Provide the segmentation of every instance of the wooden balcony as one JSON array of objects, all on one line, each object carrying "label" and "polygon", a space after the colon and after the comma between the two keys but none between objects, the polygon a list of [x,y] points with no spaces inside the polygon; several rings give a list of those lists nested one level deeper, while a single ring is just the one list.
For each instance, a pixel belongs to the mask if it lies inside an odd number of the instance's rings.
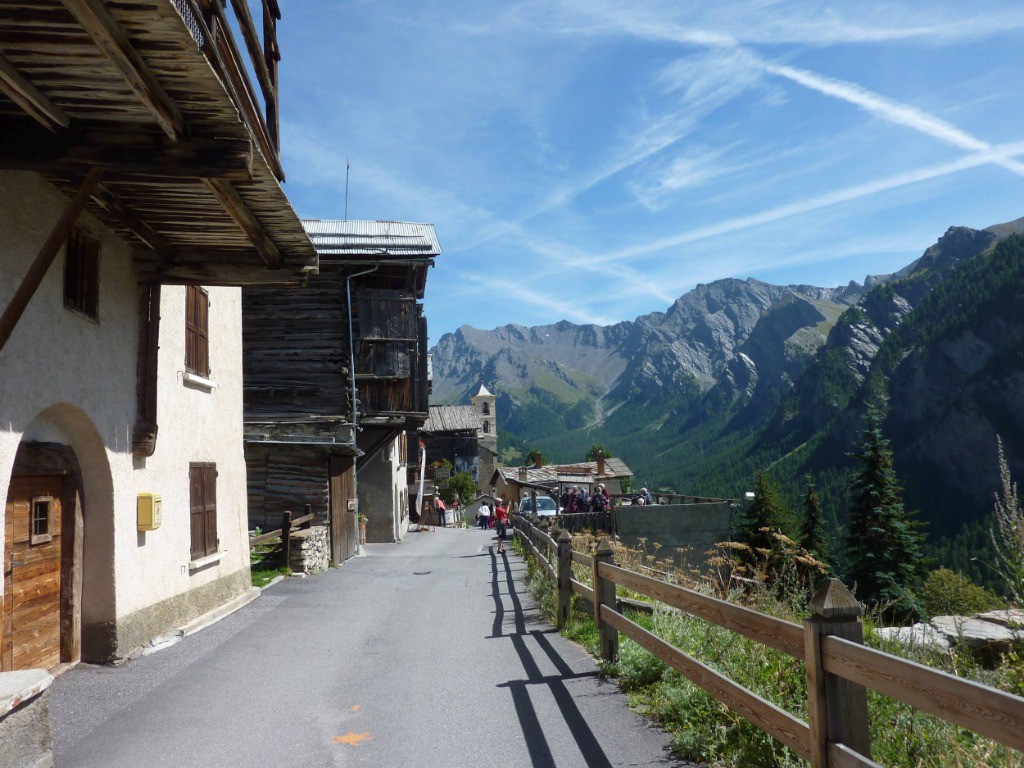
[{"label": "wooden balcony", "polygon": [[[281,188],[278,123],[278,50],[276,26],[281,14],[276,0],[134,0],[0,0],[0,155],[0,171],[35,171],[71,197],[84,188],[87,209],[132,244],[140,282],[195,283],[210,285],[299,285],[319,267],[317,253]],[[258,34],[252,8],[262,19],[262,34]],[[82,180],[93,176],[87,190]]]}]

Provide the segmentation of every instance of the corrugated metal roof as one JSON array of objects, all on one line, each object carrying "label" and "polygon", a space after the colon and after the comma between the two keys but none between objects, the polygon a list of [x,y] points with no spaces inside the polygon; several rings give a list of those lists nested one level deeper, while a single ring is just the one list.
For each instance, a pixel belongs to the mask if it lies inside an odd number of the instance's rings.
[{"label": "corrugated metal roof", "polygon": [[370,221],[310,219],[301,221],[317,251],[322,255],[378,256],[386,255],[428,259],[442,254],[433,224],[389,221]]},{"label": "corrugated metal roof", "polygon": [[436,406],[429,406],[427,422],[420,428],[421,432],[436,434],[446,432],[479,431],[482,426],[476,413],[472,406],[453,406],[440,405]]}]

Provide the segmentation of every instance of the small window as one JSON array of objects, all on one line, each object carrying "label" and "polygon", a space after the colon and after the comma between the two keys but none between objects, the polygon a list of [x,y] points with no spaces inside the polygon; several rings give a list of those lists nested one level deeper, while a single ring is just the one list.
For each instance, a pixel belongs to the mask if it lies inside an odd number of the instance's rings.
[{"label": "small window", "polygon": [[483,424],[483,431],[486,435],[490,433],[490,428],[489,421],[484,421]]},{"label": "small window", "polygon": [[191,556],[194,561],[218,552],[216,492],[216,465],[212,463],[189,463],[190,495]]},{"label": "small window", "polygon": [[31,500],[30,519],[30,546],[52,541],[51,531],[53,512],[53,497],[35,497]]},{"label": "small window", "polygon": [[490,411],[489,404],[488,402],[484,402],[482,405],[482,411],[483,415],[490,415]]},{"label": "small window", "polygon": [[76,227],[71,232],[66,243],[64,286],[64,303],[66,307],[73,309],[95,319],[98,311],[98,281],[99,241],[91,238]]},{"label": "small window", "polygon": [[197,286],[187,286],[186,301],[186,371],[204,377],[208,377],[210,373],[209,356],[209,335],[208,331],[209,301],[207,291]]}]

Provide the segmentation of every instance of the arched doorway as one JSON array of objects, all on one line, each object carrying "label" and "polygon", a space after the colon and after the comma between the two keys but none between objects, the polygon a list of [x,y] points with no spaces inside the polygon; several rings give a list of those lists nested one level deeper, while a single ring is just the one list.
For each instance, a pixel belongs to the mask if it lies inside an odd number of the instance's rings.
[{"label": "arched doorway", "polygon": [[25,429],[12,467],[7,495],[3,561],[4,594],[0,620],[0,667],[2,671],[33,668],[50,669],[62,663],[74,663],[82,658],[83,618],[90,623],[98,618],[113,622],[112,489],[109,465],[102,439],[85,413],[69,404],[51,406],[36,417]]}]

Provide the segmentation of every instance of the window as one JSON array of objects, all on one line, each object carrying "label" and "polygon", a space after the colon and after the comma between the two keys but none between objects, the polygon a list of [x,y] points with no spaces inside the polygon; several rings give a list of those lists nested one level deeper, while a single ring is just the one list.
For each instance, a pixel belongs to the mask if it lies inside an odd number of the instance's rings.
[{"label": "window", "polygon": [[486,435],[490,433],[490,428],[489,421],[484,421],[483,424],[483,431]]},{"label": "window", "polygon": [[53,497],[35,497],[31,500],[30,517],[30,545],[42,544],[52,540],[51,532],[53,507]]},{"label": "window", "polygon": [[490,411],[489,404],[488,402],[484,402],[482,405],[482,411],[483,415],[490,415]]},{"label": "window", "polygon": [[186,301],[186,371],[204,377],[208,377],[210,373],[208,328],[209,300],[207,292],[198,286],[187,286]]},{"label": "window", "polygon": [[216,510],[216,465],[212,463],[189,463],[190,485],[191,556],[193,561],[216,553],[218,549]]},{"label": "window", "polygon": [[71,232],[66,243],[64,286],[64,303],[66,307],[80,312],[94,319],[97,317],[98,303],[98,279],[99,241],[90,238],[76,226]]}]

